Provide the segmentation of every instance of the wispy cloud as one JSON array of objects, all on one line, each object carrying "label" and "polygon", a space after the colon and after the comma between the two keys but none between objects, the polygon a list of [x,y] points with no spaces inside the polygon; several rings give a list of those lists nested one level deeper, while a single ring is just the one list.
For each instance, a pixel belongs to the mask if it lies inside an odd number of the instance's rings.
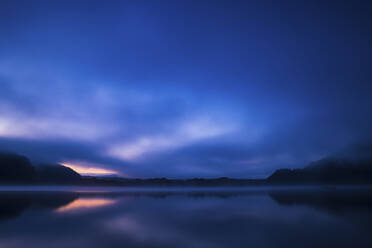
[{"label": "wispy cloud", "polygon": [[108,148],[107,154],[121,159],[134,161],[143,158],[147,153],[162,152],[169,149],[170,150],[176,149],[204,139],[213,138],[227,134],[236,130],[236,124],[231,120],[227,123],[222,123],[207,117],[202,117],[183,123],[178,123],[178,126],[173,131],[163,134],[151,136],[144,136],[137,139],[132,142],[114,145]]}]

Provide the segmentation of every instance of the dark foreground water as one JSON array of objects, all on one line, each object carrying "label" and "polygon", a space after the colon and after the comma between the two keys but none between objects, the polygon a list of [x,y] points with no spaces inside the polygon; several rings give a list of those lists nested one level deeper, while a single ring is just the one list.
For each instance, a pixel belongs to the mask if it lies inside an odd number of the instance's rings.
[{"label": "dark foreground water", "polygon": [[[370,190],[344,190],[330,188],[320,189],[289,189],[265,188],[209,190],[132,190],[123,193],[117,190],[102,192],[85,192],[80,191],[66,192],[52,188],[42,192],[11,190],[2,188],[0,192],[0,248],[44,248],[153,247],[283,247],[372,247],[372,195]],[[75,189],[63,189],[69,191]]]}]

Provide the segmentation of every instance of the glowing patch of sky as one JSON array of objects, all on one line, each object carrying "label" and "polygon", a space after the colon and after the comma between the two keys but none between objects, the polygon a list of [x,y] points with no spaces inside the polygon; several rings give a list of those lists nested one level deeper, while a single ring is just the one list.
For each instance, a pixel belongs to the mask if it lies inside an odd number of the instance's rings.
[{"label": "glowing patch of sky", "polygon": [[72,169],[78,173],[82,175],[100,175],[102,176],[107,175],[111,175],[118,174],[118,172],[113,170],[106,169],[101,167],[96,167],[85,165],[80,165],[69,163],[63,162],[65,163],[61,163],[61,165],[68,167]]}]

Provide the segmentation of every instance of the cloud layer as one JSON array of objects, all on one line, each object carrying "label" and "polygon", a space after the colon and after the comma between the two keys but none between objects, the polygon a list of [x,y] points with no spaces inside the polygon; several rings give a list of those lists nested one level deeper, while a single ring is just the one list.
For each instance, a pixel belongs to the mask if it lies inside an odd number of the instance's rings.
[{"label": "cloud layer", "polygon": [[371,73],[367,65],[372,54],[368,43],[370,26],[367,21],[369,5],[355,4],[352,12],[347,3],[313,1],[306,4],[283,1],[278,7],[271,1],[232,3],[225,1],[213,4],[208,1],[186,1],[181,4],[166,1],[159,3],[142,2],[92,1],[87,5],[85,1],[64,2],[36,1],[2,1],[0,5],[0,127],[0,149],[25,154],[36,162],[56,162],[90,164],[135,177],[165,176],[170,177],[214,177],[223,176],[246,177],[265,177],[278,167],[300,167],[313,160],[337,151],[351,144],[370,138],[371,108]]}]

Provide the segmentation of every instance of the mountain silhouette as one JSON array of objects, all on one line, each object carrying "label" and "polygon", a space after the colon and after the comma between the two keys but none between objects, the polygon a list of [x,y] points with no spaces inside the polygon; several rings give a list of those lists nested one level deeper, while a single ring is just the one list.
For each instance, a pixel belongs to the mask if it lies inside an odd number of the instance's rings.
[{"label": "mountain silhouette", "polygon": [[5,184],[43,184],[47,183],[66,184],[77,183],[81,181],[81,176],[73,170],[67,167],[57,164],[46,164],[35,166],[31,164],[30,160],[26,157],[15,154],[5,153],[0,153],[0,183]]},{"label": "mountain silhouette", "polygon": [[22,156],[14,154],[4,153],[0,153],[0,182],[13,182],[18,183],[31,182],[36,175],[35,169],[27,157]]},{"label": "mountain silhouette", "polygon": [[277,170],[270,176],[267,179],[269,183],[310,184],[308,183],[321,184],[372,184],[372,165],[371,146],[359,146],[358,149],[354,149],[350,152],[342,154],[337,154],[311,163],[306,167],[302,169],[281,169]]},{"label": "mountain silhouette", "polygon": [[207,179],[202,178],[184,179],[151,178],[149,179],[130,178],[112,177],[98,177],[82,176],[70,168],[57,164],[45,164],[34,166],[27,157],[14,154],[4,153],[0,153],[0,184],[73,184],[99,186],[162,186],[166,187],[173,186],[209,187],[222,186],[250,186],[273,185],[283,184],[290,185],[313,184],[372,184],[372,146],[358,146],[357,148],[345,153],[340,153],[311,163],[306,167],[302,169],[278,169],[266,179],[235,179],[226,177]]},{"label": "mountain silhouette", "polygon": [[36,166],[36,182],[43,183],[75,183],[80,182],[82,176],[70,168],[57,164],[41,164],[43,165]]}]

